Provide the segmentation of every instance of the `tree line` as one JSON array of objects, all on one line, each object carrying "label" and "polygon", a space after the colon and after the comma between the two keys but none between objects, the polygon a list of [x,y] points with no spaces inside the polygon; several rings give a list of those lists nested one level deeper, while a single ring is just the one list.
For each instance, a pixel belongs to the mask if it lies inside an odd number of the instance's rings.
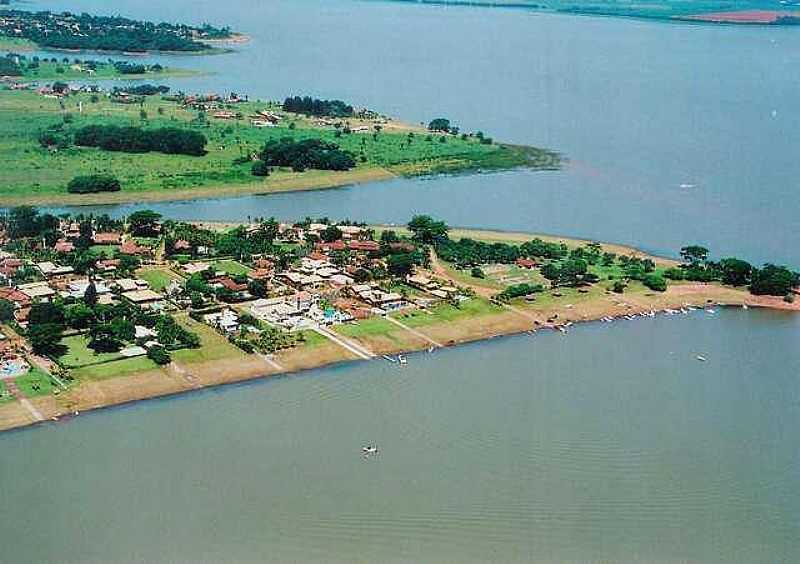
[{"label": "tree line", "polygon": [[171,127],[152,129],[145,129],[130,126],[124,127],[109,125],[89,125],[77,130],[74,135],[74,143],[79,146],[100,148],[104,150],[133,153],[159,152],[167,154],[178,154],[194,156],[202,156],[206,154],[205,147],[207,143],[206,137],[201,133],[184,129]]},{"label": "tree line", "polygon": [[350,117],[354,114],[354,110],[352,106],[340,100],[326,100],[309,97],[292,96],[286,98],[283,104],[283,110],[290,112],[316,116],[339,117],[339,118]]},{"label": "tree line", "polygon": [[337,144],[315,139],[309,139],[297,141],[290,137],[286,137],[279,140],[271,140],[266,143],[258,155],[260,160],[254,164],[253,173],[258,176],[267,176],[269,167],[291,167],[294,172],[301,172],[309,169],[342,171],[351,169],[356,165],[354,157],[349,152],[341,150]]}]

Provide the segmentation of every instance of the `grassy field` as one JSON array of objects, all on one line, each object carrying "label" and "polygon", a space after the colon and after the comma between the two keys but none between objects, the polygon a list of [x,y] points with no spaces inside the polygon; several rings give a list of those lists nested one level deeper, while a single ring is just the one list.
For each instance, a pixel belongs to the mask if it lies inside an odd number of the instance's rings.
[{"label": "grassy field", "polygon": [[186,316],[179,316],[175,319],[185,328],[197,334],[201,340],[201,347],[197,349],[185,349],[173,352],[172,357],[175,362],[188,364],[223,359],[229,359],[233,362],[244,357],[245,353],[230,343],[221,335],[209,326],[191,319]]},{"label": "grassy field", "polygon": [[59,359],[64,365],[70,368],[76,368],[103,363],[123,358],[119,353],[97,353],[88,347],[88,341],[83,335],[75,335],[62,339],[61,343],[67,348],[67,352]]},{"label": "grassy field", "polygon": [[72,375],[79,380],[83,379],[102,380],[113,378],[121,377],[158,368],[154,362],[145,356],[140,357],[128,358],[105,363],[86,366],[73,370]]},{"label": "grassy field", "polygon": [[163,290],[174,280],[178,279],[178,276],[170,271],[162,269],[148,269],[137,272],[138,277],[148,282],[148,283],[152,289],[158,292]]},{"label": "grassy field", "polygon": [[0,380],[0,406],[10,402],[14,401],[13,395],[9,392],[7,387],[4,381]]},{"label": "grassy field", "polygon": [[[316,188],[403,175],[510,168],[520,166],[552,168],[558,165],[558,158],[551,153],[533,148],[481,144],[477,139],[447,136],[444,142],[437,136],[416,129],[409,145],[409,129],[391,124],[377,135],[356,133],[335,137],[335,129],[314,126],[310,120],[291,114],[276,128],[262,129],[251,127],[248,120],[216,120],[208,116],[204,122],[196,121],[198,114],[156,97],[148,97],[143,106],[116,104],[104,97],[94,100],[87,94],[74,95],[63,101],[43,97],[33,92],[0,91],[0,203],[9,204],[29,202],[92,203],[103,201],[134,201],[152,197],[162,199],[214,195],[214,190],[234,186],[250,192],[266,192],[288,189]],[[176,126],[195,128],[209,138],[208,155],[200,157],[154,153],[133,154],[74,147],[52,152],[41,147],[37,140],[39,131],[61,124],[67,133],[93,123],[151,127]],[[281,169],[265,179],[251,176],[249,163],[234,165],[234,159],[258,151],[265,141],[287,136],[298,139],[317,138],[336,143],[357,155],[363,154],[367,160],[348,172],[312,171],[298,173]],[[69,195],[64,186],[75,176],[93,173],[113,173],[122,182],[122,192],[106,195]],[[235,110],[247,116],[268,105],[254,102],[236,106]]]},{"label": "grassy field", "polygon": [[357,321],[359,322],[334,326],[335,332],[348,337],[365,337],[373,335],[383,335],[398,331],[398,327],[390,322],[380,317],[373,317],[368,319]]},{"label": "grassy field", "polygon": [[212,266],[218,271],[224,272],[230,275],[239,275],[248,274],[251,270],[243,264],[233,260],[220,260],[212,263]]},{"label": "grassy field", "polygon": [[24,39],[14,38],[0,35],[0,51],[25,52],[36,50],[37,48],[36,44],[28,40]]},{"label": "grassy field", "polygon": [[393,1],[422,3],[442,5],[465,5],[481,7],[512,7],[582,14],[633,17],[652,19],[666,19],[711,12],[754,10],[771,10],[788,12],[787,6],[779,0],[393,0]]},{"label": "grassy field", "polygon": [[461,303],[458,307],[445,303],[440,304],[427,311],[417,310],[392,315],[410,327],[419,327],[433,324],[454,322],[467,317],[475,317],[503,312],[503,308],[492,304],[486,299],[476,297]]},{"label": "grassy field", "polygon": [[[37,67],[30,67],[31,60],[23,60],[20,64],[24,74],[16,79],[22,81],[56,81],[79,80],[140,80],[145,79],[158,80],[166,78],[195,76],[202,73],[195,71],[169,67],[165,67],[160,71],[148,71],[136,74],[123,74],[112,64],[102,61],[98,61],[98,65],[94,72],[90,72],[86,69],[70,60],[69,62],[56,62],[40,60]],[[14,52],[14,47],[3,47],[3,42],[0,38],[0,51],[5,50]]]},{"label": "grassy field", "polygon": [[[52,391],[53,387],[52,382],[49,376],[37,367],[33,367],[26,375],[16,378],[15,383],[23,394],[27,397],[36,397],[49,395]],[[33,388],[38,385],[38,389]]]}]

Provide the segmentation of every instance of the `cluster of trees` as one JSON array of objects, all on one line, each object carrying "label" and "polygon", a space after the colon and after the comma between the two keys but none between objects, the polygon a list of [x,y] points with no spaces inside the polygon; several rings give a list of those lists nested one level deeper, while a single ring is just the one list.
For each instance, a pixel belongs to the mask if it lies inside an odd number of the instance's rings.
[{"label": "cluster of trees", "polygon": [[429,122],[428,127],[429,131],[457,134],[460,128],[452,125],[449,119],[443,118],[435,118]]},{"label": "cluster of trees", "polygon": [[160,94],[166,94],[170,91],[170,87],[164,85],[142,84],[140,85],[133,85],[125,88],[115,87],[112,91],[112,95],[118,95],[122,93],[139,96],[148,96]]},{"label": "cluster of trees", "polygon": [[103,175],[97,174],[95,175],[77,176],[70,181],[67,186],[67,191],[70,193],[82,194],[104,192],[115,192],[121,190],[121,185],[119,181],[116,177],[109,175]]},{"label": "cluster of trees", "polygon": [[74,135],[74,143],[79,146],[96,147],[110,151],[117,151],[133,153],[143,153],[153,151],[168,154],[180,154],[194,156],[202,156],[206,154],[205,147],[207,143],[206,137],[199,132],[169,127],[153,129],[144,129],[136,127],[121,127],[110,125],[88,125],[77,130]]},{"label": "cluster of trees", "polygon": [[437,252],[441,258],[462,268],[475,266],[490,263],[512,263],[522,256],[521,250],[519,246],[499,242],[495,243],[488,243],[467,238],[463,238],[457,241],[448,239],[440,241],[436,248]]},{"label": "cluster of trees", "polygon": [[342,118],[353,116],[354,110],[352,106],[340,100],[326,100],[309,97],[294,96],[286,98],[283,104],[283,110],[290,112],[316,116],[322,116]]},{"label": "cluster of trees", "polygon": [[147,67],[143,64],[136,63],[132,63],[125,61],[119,61],[114,63],[114,67],[120,74],[127,75],[134,75],[143,74],[147,72]]},{"label": "cluster of trees", "polygon": [[88,14],[52,13],[47,11],[31,12],[16,10],[4,10],[0,22],[0,33],[22,37],[36,43],[40,46],[50,48],[137,52],[156,51],[179,51],[196,52],[210,49],[209,45],[193,39],[197,36],[208,38],[229,38],[232,32],[227,28],[217,28],[207,25],[200,28],[183,25],[139,21],[121,17],[92,16]]},{"label": "cluster of trees", "polygon": [[253,173],[258,176],[266,176],[270,167],[291,167],[294,172],[301,172],[309,169],[342,171],[351,169],[356,165],[355,160],[349,152],[341,150],[338,145],[318,139],[308,139],[297,141],[290,137],[286,137],[279,140],[271,140],[266,143],[259,154],[260,161],[253,166]]},{"label": "cluster of trees", "polygon": [[753,295],[765,295],[786,296],[789,300],[794,289],[800,286],[800,274],[785,267],[767,263],[760,269],[741,259],[734,257],[724,258],[718,261],[709,260],[709,250],[705,247],[698,245],[691,245],[682,248],[680,252],[683,262],[679,267],[668,269],[664,274],[669,279],[707,282],[718,281],[728,285],[737,286],[747,286]]},{"label": "cluster of trees", "polygon": [[10,54],[4,57],[0,57],[0,76],[5,76],[18,77],[23,75],[23,69],[17,63],[14,57]]},{"label": "cluster of trees", "polygon": [[509,286],[494,297],[501,301],[508,301],[515,298],[527,296],[536,293],[540,293],[544,291],[544,287],[540,284],[521,283],[519,284]]}]

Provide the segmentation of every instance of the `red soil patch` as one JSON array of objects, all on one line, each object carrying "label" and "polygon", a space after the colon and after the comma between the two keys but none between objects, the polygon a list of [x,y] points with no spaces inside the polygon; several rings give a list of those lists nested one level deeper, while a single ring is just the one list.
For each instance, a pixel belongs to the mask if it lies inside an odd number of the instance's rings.
[{"label": "red soil patch", "polygon": [[792,16],[797,17],[798,13],[780,11],[760,10],[748,10],[744,11],[724,12],[715,12],[684,16],[680,19],[685,19],[718,23],[747,23],[766,24],[775,23],[781,16]]}]

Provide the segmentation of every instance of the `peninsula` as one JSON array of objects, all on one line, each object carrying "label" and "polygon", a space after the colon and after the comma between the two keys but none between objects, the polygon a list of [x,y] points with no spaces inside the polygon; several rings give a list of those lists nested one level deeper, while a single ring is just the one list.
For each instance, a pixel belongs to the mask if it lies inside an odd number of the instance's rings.
[{"label": "peninsula", "polygon": [[160,64],[148,64],[123,61],[86,59],[75,57],[51,57],[29,56],[22,53],[9,52],[4,56],[0,56],[0,82],[19,85],[20,82],[57,81],[74,80],[134,80],[147,79],[158,80],[167,78],[195,76],[201,73],[195,71],[166,67]]},{"label": "peninsula", "polygon": [[409,2],[426,4],[500,8],[516,8],[547,12],[570,14],[636,18],[666,21],[680,21],[700,23],[758,25],[800,25],[800,10],[789,8],[789,3],[779,0],[646,0],[636,2],[629,0],[391,0],[399,2]]},{"label": "peninsula", "polygon": [[193,53],[204,54],[219,51],[208,42],[233,41],[241,39],[240,35],[234,33],[228,28],[219,28],[208,25],[199,27],[182,24],[156,23],[135,20],[116,16],[95,16],[87,14],[57,13],[47,11],[31,12],[3,8],[0,12],[0,40],[7,39],[16,44],[16,48],[33,45],[46,49],[105,51],[135,53],[158,52]]},{"label": "peninsula", "polygon": [[710,259],[708,249],[695,244],[682,248],[678,260],[649,256],[630,247],[526,234],[453,229],[429,216],[416,216],[403,228],[323,219],[288,223],[263,218],[240,224],[203,224],[170,221],[151,211],[139,211],[123,219],[86,215],[56,217],[29,207],[12,208],[2,222],[0,317],[2,328],[0,371],[0,430],[75,416],[87,410],[227,383],[355,360],[392,362],[401,367],[405,352],[436,349],[499,335],[555,330],[567,334],[573,324],[586,321],[627,322],[639,317],[688,314],[699,308],[712,315],[719,304],[800,311],[800,273],[771,264],[756,267],[738,258]]},{"label": "peninsula", "polygon": [[[147,84],[107,90],[94,86],[71,86],[62,81],[38,86],[19,80],[0,92],[0,205],[92,204],[155,200],[172,200],[324,188],[413,175],[499,170],[520,167],[551,170],[560,167],[560,155],[544,149],[497,143],[482,132],[464,132],[445,118],[434,118],[428,125],[410,126],[367,109],[357,109],[341,101],[294,97],[281,102],[254,101],[239,93],[190,95]],[[111,189],[69,190],[69,185],[75,178],[98,174],[115,177]]]}]

